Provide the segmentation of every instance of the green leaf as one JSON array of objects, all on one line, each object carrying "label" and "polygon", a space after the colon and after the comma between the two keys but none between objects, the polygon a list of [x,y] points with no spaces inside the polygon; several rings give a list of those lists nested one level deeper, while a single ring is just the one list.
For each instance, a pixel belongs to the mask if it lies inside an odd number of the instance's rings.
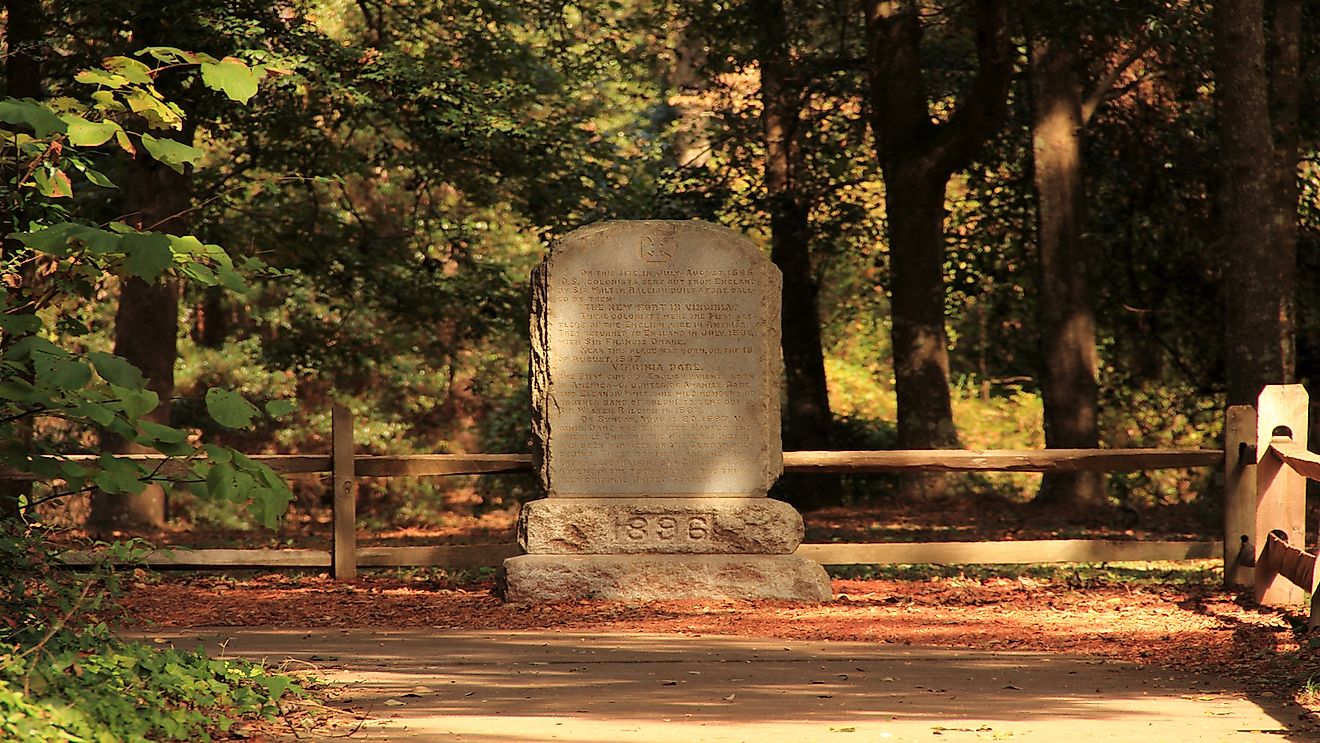
[{"label": "green leaf", "polygon": [[102,173],[91,168],[84,168],[83,172],[88,181],[95,185],[106,188],[117,188],[118,186]]},{"label": "green leaf", "polygon": [[21,336],[37,332],[44,326],[39,315],[20,312],[16,312],[12,314],[0,314],[0,329],[10,336]]},{"label": "green leaf", "polygon": [[232,466],[225,463],[216,463],[210,468],[206,478],[207,493],[213,498],[220,500],[235,500],[236,491],[236,484],[235,471]]},{"label": "green leaf", "polygon": [[232,57],[228,57],[216,63],[204,63],[200,65],[202,81],[207,87],[223,93],[232,100],[245,104],[257,92],[260,75],[240,60]]},{"label": "green leaf", "polygon": [[131,419],[137,419],[155,409],[159,403],[159,396],[154,391],[143,389],[132,389],[111,384],[111,390],[117,397],[125,416]]},{"label": "green leaf", "polygon": [[83,362],[77,359],[69,358],[55,359],[51,364],[37,365],[37,379],[38,383],[48,387],[64,390],[79,390],[91,380],[91,369]]},{"label": "green leaf", "polygon": [[126,256],[123,266],[125,270],[149,283],[154,282],[173,262],[173,254],[170,248],[170,241],[168,236],[156,233],[143,232],[126,234],[121,239],[121,248]]},{"label": "green leaf", "polygon": [[90,352],[88,357],[99,375],[108,382],[126,388],[139,389],[145,386],[147,380],[138,369],[123,358],[104,352]]},{"label": "green leaf", "polygon": [[195,165],[202,156],[202,150],[169,138],[157,138],[143,132],[140,136],[143,145],[149,154],[158,161],[179,173],[183,173],[185,164]]},{"label": "green leaf", "polygon": [[103,491],[114,494],[140,492],[146,484],[140,480],[144,473],[139,464],[131,460],[119,458],[104,452],[97,460],[102,469],[92,477],[93,482]]},{"label": "green leaf", "polygon": [[68,126],[50,108],[31,99],[20,99],[7,98],[0,102],[0,122],[30,126],[38,138],[46,138],[54,134],[63,134]]},{"label": "green leaf", "polygon": [[87,418],[104,427],[108,427],[115,419],[115,412],[110,406],[97,402],[87,401],[77,405],[70,409],[70,415]]},{"label": "green leaf", "polygon": [[190,64],[195,63],[206,56],[173,47],[162,46],[144,47],[138,51],[138,55],[147,54],[158,61],[168,64]]},{"label": "green leaf", "polygon": [[49,198],[67,198],[73,196],[71,179],[64,171],[47,164],[33,173],[33,177],[39,193]]},{"label": "green leaf", "polygon": [[58,257],[67,257],[70,253],[68,244],[71,233],[77,226],[69,223],[64,223],[28,233],[15,233],[11,236],[34,250]]},{"label": "green leaf", "polygon": [[67,123],[67,134],[70,144],[77,146],[86,146],[93,147],[102,145],[111,139],[118,131],[122,131],[122,127],[116,122],[108,120],[96,122],[87,120],[73,114],[67,114],[61,118]]},{"label": "green leaf", "polygon": [[103,67],[111,72],[122,76],[130,82],[146,85],[152,84],[151,68],[139,60],[123,56],[107,57],[102,63]]},{"label": "green leaf", "polygon": [[187,437],[186,432],[180,430],[172,427],[148,421],[141,421],[137,424],[140,430],[154,441],[164,443],[171,444],[184,442]]},{"label": "green leaf", "polygon": [[240,395],[231,391],[219,388],[210,388],[206,394],[205,401],[208,412],[215,421],[228,428],[242,428],[250,425],[252,420],[259,412],[257,408]]},{"label": "green leaf", "polygon": [[289,400],[277,399],[266,402],[265,407],[267,415],[273,418],[280,418],[288,415],[298,408],[296,400]]},{"label": "green leaf", "polygon": [[209,459],[218,463],[229,463],[232,459],[232,451],[227,448],[211,444],[205,444],[204,448]]},{"label": "green leaf", "polygon": [[110,88],[121,88],[129,82],[126,77],[103,70],[93,69],[85,69],[76,74],[74,78],[76,82],[87,84],[104,86]]}]

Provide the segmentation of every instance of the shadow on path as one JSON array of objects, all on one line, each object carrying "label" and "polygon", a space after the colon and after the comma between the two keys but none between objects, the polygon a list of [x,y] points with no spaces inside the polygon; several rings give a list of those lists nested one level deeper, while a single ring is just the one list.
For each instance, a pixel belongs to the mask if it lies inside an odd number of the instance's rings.
[{"label": "shadow on path", "polygon": [[293,670],[311,668],[336,686],[330,705],[355,713],[337,737],[356,740],[557,741],[874,741],[993,740],[1032,741],[1313,741],[1312,734],[1293,730],[1219,680],[1097,659],[1043,653],[958,650],[906,646],[655,634],[325,630],[215,628],[138,634],[190,650],[200,642],[212,652],[258,660]]}]

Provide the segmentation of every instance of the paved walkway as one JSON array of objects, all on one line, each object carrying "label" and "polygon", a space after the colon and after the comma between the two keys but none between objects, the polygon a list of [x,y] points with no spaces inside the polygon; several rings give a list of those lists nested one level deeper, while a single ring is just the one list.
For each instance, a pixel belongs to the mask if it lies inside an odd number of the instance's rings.
[{"label": "paved walkway", "polygon": [[1266,710],[1216,680],[1101,660],[1039,653],[965,651],[903,646],[697,636],[520,632],[347,631],[221,628],[150,633],[141,636],[191,649],[201,642],[214,652],[295,668],[314,667],[337,688],[331,704],[363,718],[350,740],[513,742],[562,741],[582,743],[834,741],[1103,741],[1180,742],[1316,740],[1315,734],[1289,729],[1287,712]]}]

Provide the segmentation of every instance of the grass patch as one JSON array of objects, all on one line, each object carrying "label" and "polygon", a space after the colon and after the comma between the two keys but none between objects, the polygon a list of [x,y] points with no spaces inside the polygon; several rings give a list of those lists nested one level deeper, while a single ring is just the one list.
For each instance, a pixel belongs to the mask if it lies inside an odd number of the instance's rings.
[{"label": "grass patch", "polygon": [[1062,563],[1058,564],[946,565],[915,564],[830,566],[826,568],[831,577],[840,579],[921,581],[962,579],[977,580],[1030,578],[1037,581],[1089,586],[1114,585],[1154,585],[1205,586],[1222,584],[1222,569],[1215,559],[1179,562],[1124,562],[1089,564]]}]

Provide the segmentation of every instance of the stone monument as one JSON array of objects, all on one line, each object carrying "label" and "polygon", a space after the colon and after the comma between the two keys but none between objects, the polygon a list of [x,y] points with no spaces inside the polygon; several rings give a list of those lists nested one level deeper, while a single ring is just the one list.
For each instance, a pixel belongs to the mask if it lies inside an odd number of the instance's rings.
[{"label": "stone monument", "polygon": [[747,238],[721,227],[694,221],[623,221],[584,226],[558,241],[532,276],[531,377],[534,434],[538,445],[537,469],[549,497],[524,505],[518,523],[518,539],[526,554],[505,561],[503,583],[507,601],[541,603],[587,598],[630,600],[706,598],[829,600],[829,579],[820,565],[792,554],[803,537],[802,517],[787,504],[765,496],[783,468],[780,438],[780,273]]}]

